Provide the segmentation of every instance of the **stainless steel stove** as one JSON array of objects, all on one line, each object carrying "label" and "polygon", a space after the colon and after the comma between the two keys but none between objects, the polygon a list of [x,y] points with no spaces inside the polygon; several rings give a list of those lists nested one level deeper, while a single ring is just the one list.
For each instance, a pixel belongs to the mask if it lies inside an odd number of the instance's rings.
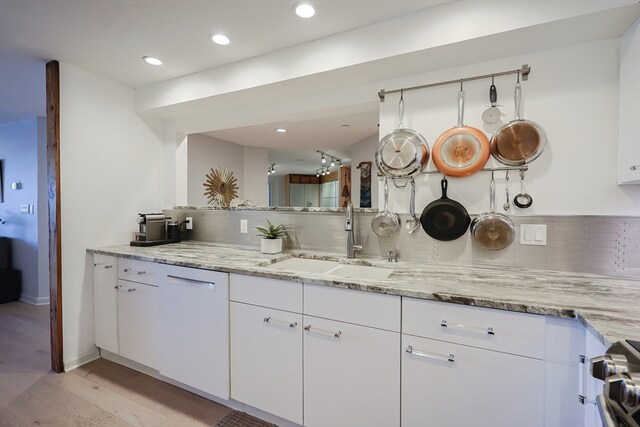
[{"label": "stainless steel stove", "polygon": [[604,356],[593,358],[591,362],[591,375],[604,381],[603,393],[597,397],[596,401],[604,427],[640,427],[640,341],[625,340],[617,342],[609,348]]}]

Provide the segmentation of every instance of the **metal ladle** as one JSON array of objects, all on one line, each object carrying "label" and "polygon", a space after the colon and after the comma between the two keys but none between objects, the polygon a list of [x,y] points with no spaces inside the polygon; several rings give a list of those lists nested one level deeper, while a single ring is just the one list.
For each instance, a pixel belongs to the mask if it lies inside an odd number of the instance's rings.
[{"label": "metal ladle", "polygon": [[513,201],[515,205],[519,208],[524,209],[528,208],[532,205],[533,201],[531,196],[525,192],[525,186],[524,181],[525,171],[520,169],[520,185],[521,189],[520,193],[515,196]]},{"label": "metal ladle", "polygon": [[412,177],[410,181],[411,186],[410,201],[410,215],[406,222],[405,226],[408,233],[412,234],[416,232],[420,226],[420,220],[416,217],[415,212],[415,181]]}]

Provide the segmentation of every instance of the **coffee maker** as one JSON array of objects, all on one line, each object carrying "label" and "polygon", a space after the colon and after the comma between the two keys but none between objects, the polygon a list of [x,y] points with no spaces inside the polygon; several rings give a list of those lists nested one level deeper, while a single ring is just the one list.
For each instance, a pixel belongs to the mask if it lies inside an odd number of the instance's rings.
[{"label": "coffee maker", "polygon": [[134,236],[134,240],[129,243],[133,246],[151,246],[175,242],[173,241],[166,238],[166,218],[164,214],[158,213],[140,214],[138,216],[137,222],[139,226],[139,231]]}]

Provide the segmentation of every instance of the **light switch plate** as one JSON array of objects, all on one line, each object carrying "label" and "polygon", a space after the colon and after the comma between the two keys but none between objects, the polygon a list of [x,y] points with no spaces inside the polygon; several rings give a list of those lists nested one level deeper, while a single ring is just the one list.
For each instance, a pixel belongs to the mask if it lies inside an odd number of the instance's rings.
[{"label": "light switch plate", "polygon": [[27,204],[21,204],[20,207],[20,213],[25,214],[29,214],[29,205]]},{"label": "light switch plate", "polygon": [[547,224],[520,224],[520,245],[547,245]]},{"label": "light switch plate", "polygon": [[192,230],[193,228],[193,218],[191,217],[186,217],[185,220],[187,221],[186,225],[186,229],[188,230]]},{"label": "light switch plate", "polygon": [[244,234],[248,233],[248,220],[240,220],[240,232]]}]

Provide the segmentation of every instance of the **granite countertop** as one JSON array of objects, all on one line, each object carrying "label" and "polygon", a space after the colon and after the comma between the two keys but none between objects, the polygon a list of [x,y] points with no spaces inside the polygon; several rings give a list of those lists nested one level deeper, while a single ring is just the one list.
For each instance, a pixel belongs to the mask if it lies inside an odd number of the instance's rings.
[{"label": "granite countertop", "polygon": [[[576,317],[606,345],[622,339],[640,339],[640,279],[617,278],[587,274],[559,272],[508,267],[476,267],[425,263],[420,261],[399,259],[396,264],[380,258],[365,258],[347,259],[334,254],[305,251],[290,251],[274,255],[261,254],[257,248],[198,242],[183,242],[151,247],[133,247],[126,245],[89,249],[90,252],[126,257],[175,265],[289,280],[396,295],[413,297],[506,310],[570,318]],[[273,263],[291,257],[299,257],[338,260],[343,263],[362,264],[394,269],[393,273],[385,280],[346,279],[277,269],[269,266]]]}]

